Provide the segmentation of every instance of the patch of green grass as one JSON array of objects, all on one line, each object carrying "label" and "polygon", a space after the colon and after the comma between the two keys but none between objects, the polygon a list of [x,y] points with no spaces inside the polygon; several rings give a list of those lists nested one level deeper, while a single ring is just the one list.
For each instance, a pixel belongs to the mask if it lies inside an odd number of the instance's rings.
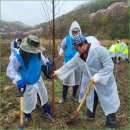
[{"label": "patch of green grass", "polygon": [[60,98],[62,94],[62,81],[58,79],[56,79],[55,82],[54,90],[56,97],[59,97]]},{"label": "patch of green grass", "polygon": [[0,76],[0,87],[3,88],[1,87],[5,86],[7,80],[6,73],[7,72],[3,72]]}]

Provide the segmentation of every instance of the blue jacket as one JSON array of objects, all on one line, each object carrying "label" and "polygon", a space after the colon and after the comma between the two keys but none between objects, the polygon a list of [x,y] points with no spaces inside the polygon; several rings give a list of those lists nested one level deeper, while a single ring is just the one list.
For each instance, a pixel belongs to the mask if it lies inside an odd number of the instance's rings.
[{"label": "blue jacket", "polygon": [[38,57],[38,55],[35,55],[31,56],[31,57],[28,64],[28,68],[26,68],[23,61],[21,56],[20,55],[20,54],[15,53],[15,55],[18,59],[21,64],[20,69],[19,67],[19,72],[23,80],[28,84],[32,84],[36,83],[39,79],[41,74],[41,63]]},{"label": "blue jacket", "polygon": [[64,61],[65,63],[69,61],[73,58],[77,51],[75,50],[71,50],[72,46],[72,39],[70,35],[67,35],[66,38],[66,46],[64,54]]},{"label": "blue jacket", "polygon": [[12,43],[14,44],[14,48],[20,49],[19,48],[19,44],[15,41]]}]

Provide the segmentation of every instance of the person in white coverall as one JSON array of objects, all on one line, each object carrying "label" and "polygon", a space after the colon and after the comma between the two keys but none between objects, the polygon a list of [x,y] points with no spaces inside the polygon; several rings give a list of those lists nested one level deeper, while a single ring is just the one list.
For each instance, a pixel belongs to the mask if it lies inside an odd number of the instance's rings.
[{"label": "person in white coverall", "polygon": [[[86,84],[87,78],[87,74],[84,72],[83,71],[81,84],[79,97],[79,101],[80,103],[82,99],[84,95],[84,92],[85,94],[87,88]],[[91,43],[91,47],[100,45],[101,43],[93,36],[88,36],[86,37],[87,43],[88,41],[90,45]],[[87,102],[91,102],[95,100],[91,97],[95,97],[93,96],[94,92],[93,94],[94,91],[91,91],[91,94],[88,95],[88,99],[86,100],[86,104],[87,106]],[[89,72],[89,75],[92,79],[92,76]],[[90,101],[88,101],[89,98]]]},{"label": "person in white coverall", "polygon": [[[59,51],[59,56],[63,56],[64,54],[64,64],[65,64],[72,59],[77,52],[76,50],[71,50],[72,46],[72,38],[77,35],[80,34],[81,34],[81,29],[78,23],[76,22],[78,21],[74,21],[71,25],[69,32],[69,34],[62,40]],[[72,99],[75,101],[77,101],[76,94],[77,94],[78,86],[80,85],[81,79],[81,71],[79,67],[77,70],[75,70],[64,79],[63,82],[62,97],[60,101],[58,102],[60,103],[64,103],[66,99],[68,91],[69,86],[73,86]]]},{"label": "person in white coverall", "polygon": [[[94,87],[87,98],[86,101],[88,109],[86,115],[86,119],[93,119],[95,118],[95,114],[98,102],[98,99],[104,112],[106,116],[106,125],[108,128],[112,128],[116,127],[116,113],[119,108],[120,104],[120,102],[118,94],[117,87],[113,73],[114,64],[107,49],[99,44],[93,45],[91,39],[89,42],[89,36],[87,40],[83,35],[78,35],[74,37],[73,41],[73,45],[72,49],[76,49],[78,51],[77,53],[70,61],[54,72],[53,76],[57,75],[56,76],[60,79],[62,80],[64,79],[71,73],[79,67],[81,68],[81,69],[84,73],[86,77],[85,76],[86,79],[83,86],[87,88],[87,87],[92,79],[93,79],[95,83]],[[80,92],[80,96],[79,101],[84,96],[85,88],[83,93]]]},{"label": "person in white coverall", "polygon": [[51,118],[51,108],[49,104],[48,103],[48,94],[41,76],[41,65],[43,64],[47,64],[48,60],[42,55],[41,51],[45,50],[44,48],[40,46],[40,42],[37,36],[31,35],[24,39],[20,46],[19,52],[16,52],[13,57],[10,61],[8,66],[7,69],[7,76],[9,76],[12,80],[13,83],[21,90],[25,88],[25,91],[23,95],[24,97],[24,108],[25,122],[28,122],[31,118],[31,112],[35,109],[37,101],[37,94],[39,95],[41,103],[42,109],[43,107],[44,116],[48,118]]},{"label": "person in white coverall", "polygon": [[13,59],[14,53],[19,51],[20,45],[22,41],[22,40],[23,39],[19,38],[15,40],[11,43],[11,54],[9,58],[11,61],[12,57]]}]

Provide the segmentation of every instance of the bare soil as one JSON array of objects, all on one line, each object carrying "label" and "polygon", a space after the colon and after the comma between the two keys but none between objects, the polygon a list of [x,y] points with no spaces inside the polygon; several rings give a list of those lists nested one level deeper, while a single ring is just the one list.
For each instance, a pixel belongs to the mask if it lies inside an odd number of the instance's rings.
[{"label": "bare soil", "polygon": [[[89,128],[93,129],[97,128],[101,129],[105,128],[105,116],[99,103],[97,108],[95,121],[87,121],[82,119],[83,113],[84,115],[87,109],[85,105],[82,108],[80,114],[73,124],[69,125],[66,124],[66,121],[70,119],[71,114],[75,111],[79,104],[80,103],[72,101],[71,96],[71,89],[70,87],[67,101],[63,104],[59,104],[58,101],[61,100],[59,96],[55,95],[55,104],[54,109],[55,107],[54,114],[52,120],[46,119],[43,115],[41,105],[37,104],[36,108],[32,113],[32,117],[29,123],[28,124],[24,124],[24,127],[30,129],[28,128],[37,129],[35,128],[53,129],[57,128],[58,129],[84,129]],[[1,112],[0,116],[0,120],[1,128],[4,129],[13,129],[18,128],[19,124],[19,117],[20,119],[19,112],[20,107],[19,102],[19,93],[15,85],[12,84],[8,78],[7,78],[4,86],[0,88],[1,104],[0,112]],[[121,104],[120,108],[117,113],[117,128],[128,128],[128,119],[130,118],[128,115],[128,103],[129,99],[128,94],[129,96],[128,85],[128,65],[129,64],[124,61],[120,61],[122,62],[117,65],[117,83]],[[2,72],[5,72],[8,62],[7,57],[10,56],[3,51],[4,55],[2,55],[3,62],[2,65]],[[50,99],[51,99],[51,80],[49,80],[43,79],[47,88]],[[6,46],[3,46],[5,50]],[[61,66],[59,62],[58,61],[59,66]]]},{"label": "bare soil", "polygon": [[[70,117],[71,115],[76,109],[79,104],[76,102],[72,101],[71,96],[71,88],[70,88],[68,97],[67,101],[63,104],[59,104],[58,102],[60,98],[55,96],[55,109],[54,113],[53,118],[52,120],[46,119],[43,115],[41,106],[38,104],[36,107],[35,111],[32,112],[32,118],[28,124],[25,124],[25,128],[34,128],[32,129],[41,128],[57,128],[62,129],[67,128],[81,128],[105,128],[105,117],[103,112],[99,104],[97,109],[95,122],[94,120],[93,122],[83,120],[82,118],[83,114],[87,111],[85,104],[83,107],[78,118],[73,124],[69,125],[66,124],[66,121],[71,118]],[[19,124],[19,93],[16,87],[10,83],[9,82],[7,87],[6,85],[1,91],[2,95],[1,106],[1,121],[0,121],[3,128],[7,129],[12,128],[18,128]],[[121,104],[119,111],[117,113],[117,128],[128,128],[128,118],[129,120],[128,113],[128,64],[125,62],[121,62],[121,63],[117,65],[117,85],[118,87]],[[47,80],[44,80],[50,97],[51,97],[51,81]]]}]

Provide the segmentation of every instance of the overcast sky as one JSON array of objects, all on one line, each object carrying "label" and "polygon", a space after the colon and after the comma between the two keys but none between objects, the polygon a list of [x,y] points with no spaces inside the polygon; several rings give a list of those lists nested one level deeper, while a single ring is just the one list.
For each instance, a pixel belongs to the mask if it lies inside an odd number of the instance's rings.
[{"label": "overcast sky", "polygon": [[[50,20],[48,19],[52,19],[52,8],[51,1],[43,0],[42,2],[40,1],[1,1],[1,19],[7,21],[20,21],[28,25],[34,25]],[[58,0],[57,0],[55,4],[56,6],[56,16],[58,16],[62,14],[66,13],[72,10],[76,7],[81,4],[86,3],[87,0],[79,1],[69,1],[63,0],[58,3]],[[44,2],[47,1],[46,3]]]}]

